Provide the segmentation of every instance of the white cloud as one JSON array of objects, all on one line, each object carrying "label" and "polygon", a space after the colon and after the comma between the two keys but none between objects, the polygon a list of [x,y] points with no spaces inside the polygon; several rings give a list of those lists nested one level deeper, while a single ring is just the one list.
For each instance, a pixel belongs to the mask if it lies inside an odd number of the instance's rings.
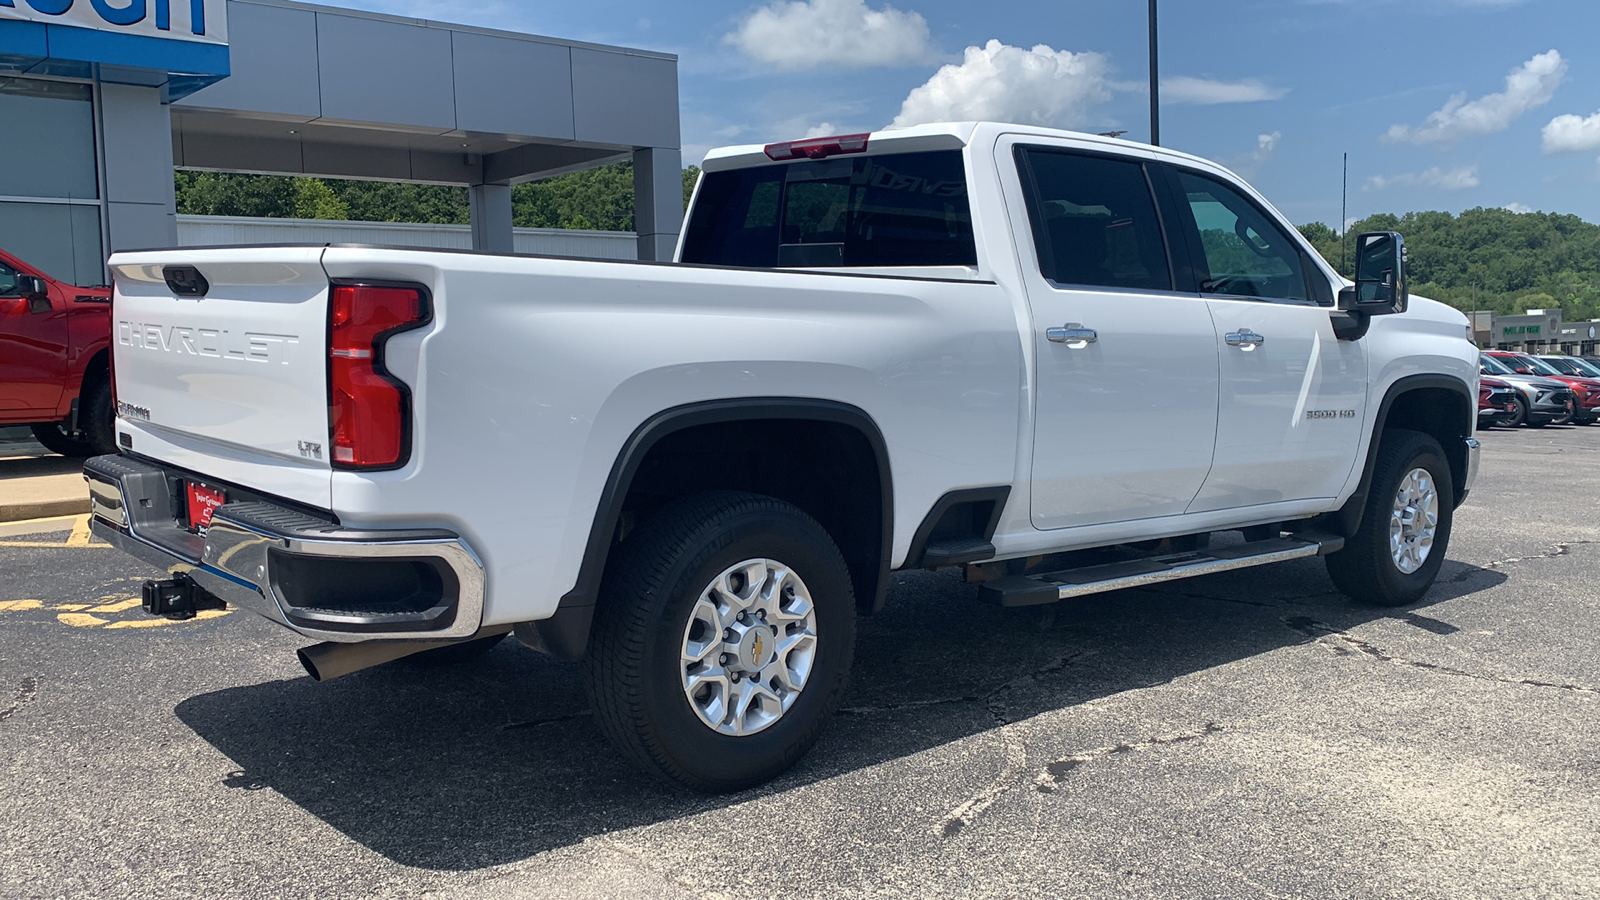
[{"label": "white cloud", "polygon": [[843,133],[839,127],[830,122],[823,122],[821,124],[808,128],[803,137],[807,139],[822,137],[831,137]]},{"label": "white cloud", "polygon": [[1082,126],[1090,109],[1111,99],[1111,88],[1105,79],[1109,69],[1107,58],[1100,53],[1059,51],[1042,44],[1026,49],[991,40],[983,47],[968,46],[962,64],[942,66],[926,83],[910,91],[890,129],[938,121],[987,120],[1056,127]]},{"label": "white cloud", "polygon": [[1160,92],[1162,103],[1208,105],[1234,103],[1246,103],[1280,99],[1289,93],[1289,89],[1272,87],[1256,79],[1231,82],[1185,76],[1161,79]]},{"label": "white cloud", "polygon": [[1367,181],[1364,189],[1369,191],[1382,190],[1391,186],[1416,187],[1429,187],[1447,190],[1457,190],[1477,188],[1481,183],[1476,165],[1445,170],[1439,167],[1433,167],[1421,173],[1408,173],[1391,176],[1374,176]]},{"label": "white cloud", "polygon": [[1260,134],[1257,138],[1257,148],[1250,153],[1225,162],[1228,167],[1241,176],[1247,179],[1252,179],[1263,165],[1271,158],[1282,137],[1281,131],[1275,131],[1269,134]]},{"label": "white cloud", "polygon": [[862,68],[880,66],[898,66],[926,62],[937,57],[925,19],[917,12],[904,12],[889,5],[873,10],[862,0],[778,0],[751,13],[723,40],[757,61],[792,70],[832,67]]},{"label": "white cloud", "polygon": [[1505,205],[1502,208],[1513,213],[1522,214],[1534,212],[1533,208],[1525,204],[1513,202]]},{"label": "white cloud", "polygon": [[1535,56],[1508,74],[1504,92],[1485,95],[1469,102],[1465,93],[1457,93],[1440,109],[1429,115],[1420,127],[1397,124],[1391,127],[1385,136],[1387,141],[1417,144],[1451,144],[1465,138],[1504,131],[1517,119],[1529,111],[1550,102],[1557,87],[1564,81],[1568,66],[1557,50],[1552,50]]},{"label": "white cloud", "polygon": [[1542,130],[1542,146],[1545,153],[1585,152],[1600,150],[1600,112],[1586,118],[1575,115],[1562,115],[1551,120]]}]

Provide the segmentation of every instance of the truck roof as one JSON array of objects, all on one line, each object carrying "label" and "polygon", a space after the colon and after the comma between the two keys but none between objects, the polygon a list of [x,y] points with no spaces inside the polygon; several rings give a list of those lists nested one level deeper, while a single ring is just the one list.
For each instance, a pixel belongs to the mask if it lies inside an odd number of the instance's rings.
[{"label": "truck roof", "polygon": [[[1121,152],[1138,151],[1213,169],[1221,167],[1213,161],[1166,148],[1123,139],[1047,127],[998,122],[968,121],[929,124],[871,132],[868,136],[868,153],[887,152],[913,152],[944,149],[960,149],[966,146],[987,143],[1001,134],[1021,134],[1067,140],[1084,148]],[[706,156],[701,169],[709,172],[760,165],[783,164],[766,157],[765,148],[771,145],[747,144],[712,149]],[[792,139],[795,140],[822,140],[826,137]]]}]

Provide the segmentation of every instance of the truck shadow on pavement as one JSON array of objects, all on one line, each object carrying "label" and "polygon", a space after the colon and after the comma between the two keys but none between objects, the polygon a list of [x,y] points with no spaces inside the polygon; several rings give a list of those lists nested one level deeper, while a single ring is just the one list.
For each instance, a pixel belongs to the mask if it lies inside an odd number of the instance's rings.
[{"label": "truck shadow on pavement", "polygon": [[1395,611],[1358,607],[1335,593],[1317,559],[1090,597],[1054,608],[999,609],[974,600],[975,589],[950,573],[896,573],[887,610],[861,621],[852,688],[819,745],[790,773],[755,792],[706,798],[659,783],[614,755],[589,717],[577,666],[552,660],[508,642],[477,661],[449,669],[426,669],[402,661],[321,685],[304,678],[233,688],[193,697],[175,709],[180,719],[239,766],[223,783],[243,791],[272,789],[346,836],[400,864],[434,870],[466,870],[511,863],[600,834],[694,815],[895,760],[1013,722],[1317,639],[1379,619],[1397,618],[1439,635],[1455,628],[1420,612],[1427,607],[1501,584],[1503,573],[1449,560],[1423,605]]}]

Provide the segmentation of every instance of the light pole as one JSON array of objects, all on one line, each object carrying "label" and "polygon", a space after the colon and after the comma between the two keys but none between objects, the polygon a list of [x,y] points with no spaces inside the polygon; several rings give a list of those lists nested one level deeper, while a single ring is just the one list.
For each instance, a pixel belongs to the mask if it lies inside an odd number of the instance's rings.
[{"label": "light pole", "polygon": [[1150,102],[1151,130],[1150,145],[1160,146],[1159,129],[1159,94],[1158,61],[1157,0],[1148,0],[1149,46],[1150,80]]}]

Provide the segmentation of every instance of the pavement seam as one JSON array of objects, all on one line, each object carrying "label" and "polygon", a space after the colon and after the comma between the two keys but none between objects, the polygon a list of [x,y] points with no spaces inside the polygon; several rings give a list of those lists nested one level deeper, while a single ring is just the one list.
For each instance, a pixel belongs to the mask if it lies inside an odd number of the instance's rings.
[{"label": "pavement seam", "polygon": [[[1337,656],[1347,657],[1359,654],[1380,661],[1403,667],[1412,668],[1444,675],[1507,685],[1557,689],[1574,693],[1594,695],[1600,694],[1600,688],[1570,683],[1560,683],[1528,678],[1521,679],[1481,674],[1440,664],[1410,659],[1392,654],[1344,631],[1306,617],[1291,617],[1284,620],[1288,627],[1312,638],[1317,643]],[[1331,638],[1338,643],[1330,643],[1326,638]]]}]

